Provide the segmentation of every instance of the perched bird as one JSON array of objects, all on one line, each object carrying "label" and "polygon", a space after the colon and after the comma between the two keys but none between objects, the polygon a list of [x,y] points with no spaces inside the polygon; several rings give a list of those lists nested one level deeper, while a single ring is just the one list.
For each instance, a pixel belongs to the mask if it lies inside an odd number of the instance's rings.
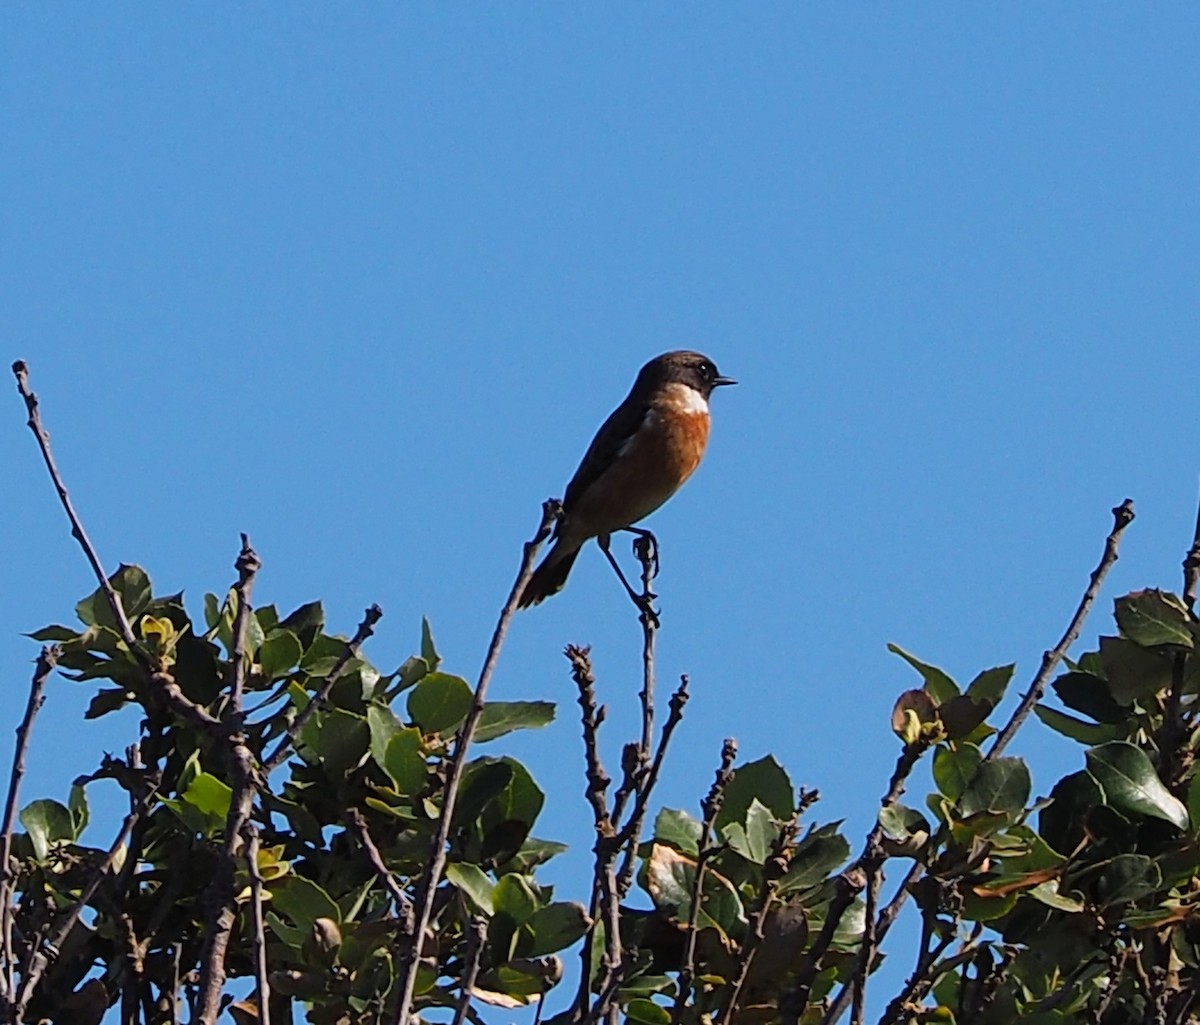
[{"label": "perched bird", "polygon": [[704,454],[710,430],[709,396],[716,387],[737,383],[719,374],[714,362],[700,353],[682,350],[661,354],[642,367],[629,394],[601,426],[567,487],[552,549],[533,573],[518,601],[521,608],[533,605],[560,591],[582,546],[594,536],[607,553],[611,532],[629,528],[656,510],[678,490],[698,466]]}]

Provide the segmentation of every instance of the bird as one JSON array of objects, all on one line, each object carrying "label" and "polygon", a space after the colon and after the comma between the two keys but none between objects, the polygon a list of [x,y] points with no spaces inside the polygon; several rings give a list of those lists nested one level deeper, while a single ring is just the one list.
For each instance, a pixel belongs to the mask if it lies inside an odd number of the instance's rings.
[{"label": "bird", "polygon": [[530,607],[561,591],[583,545],[594,537],[607,555],[613,531],[635,529],[633,525],[653,513],[678,491],[699,465],[706,450],[710,429],[709,397],[716,388],[736,384],[733,379],[721,375],[712,359],[696,351],[676,350],[657,355],[641,368],[629,394],[601,425],[566,489],[551,549],[532,574],[519,596],[518,607]]}]

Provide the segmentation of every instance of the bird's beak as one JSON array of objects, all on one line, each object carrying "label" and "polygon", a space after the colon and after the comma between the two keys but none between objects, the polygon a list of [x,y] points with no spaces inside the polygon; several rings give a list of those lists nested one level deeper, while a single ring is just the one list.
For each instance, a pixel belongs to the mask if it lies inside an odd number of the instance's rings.
[{"label": "bird's beak", "polygon": [[734,385],[738,383],[735,379],[723,376],[718,376],[713,383],[715,388],[717,386]]}]

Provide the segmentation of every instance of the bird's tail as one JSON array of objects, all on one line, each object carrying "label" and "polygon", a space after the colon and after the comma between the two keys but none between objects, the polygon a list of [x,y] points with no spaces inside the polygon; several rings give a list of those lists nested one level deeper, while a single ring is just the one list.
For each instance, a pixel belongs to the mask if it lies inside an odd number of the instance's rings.
[{"label": "bird's tail", "polygon": [[560,591],[565,584],[570,571],[580,551],[579,547],[567,548],[559,541],[534,571],[522,592],[517,607],[524,608],[537,604]]}]

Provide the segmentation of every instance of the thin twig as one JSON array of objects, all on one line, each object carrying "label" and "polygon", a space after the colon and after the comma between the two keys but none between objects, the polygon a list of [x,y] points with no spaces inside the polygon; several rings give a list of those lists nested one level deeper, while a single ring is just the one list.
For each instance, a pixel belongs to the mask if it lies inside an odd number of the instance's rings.
[{"label": "thin twig", "polygon": [[1184,584],[1183,597],[1188,609],[1194,613],[1198,591],[1200,591],[1200,505],[1198,505],[1197,518],[1194,533],[1193,542],[1187,553],[1183,562],[1184,578]]},{"label": "thin twig", "polygon": [[473,918],[470,923],[467,934],[466,963],[462,978],[460,994],[452,1021],[452,1025],[464,1025],[470,1008],[471,997],[480,968],[483,953],[486,943],[486,922],[478,918]]},{"label": "thin twig", "polygon": [[1091,574],[1089,583],[1067,628],[1057,645],[1043,654],[1040,667],[1029,689],[1007,723],[997,736],[986,756],[987,761],[999,757],[1042,696],[1054,671],[1079,634],[1109,570],[1119,557],[1118,548],[1122,534],[1135,517],[1132,499],[1127,499],[1118,506],[1113,508],[1114,525],[1106,539],[1101,560]]},{"label": "thin twig", "polygon": [[7,1007],[16,993],[16,957],[13,943],[15,882],[16,874],[11,864],[12,844],[15,827],[20,787],[26,770],[26,758],[32,733],[33,723],[45,700],[45,686],[63,650],[57,644],[42,647],[35,665],[24,715],[17,729],[12,771],[7,792],[0,849],[0,914],[2,921],[0,928],[0,956],[3,960],[3,992],[0,996],[0,1007]]},{"label": "thin twig", "polygon": [[880,843],[876,842],[869,849],[862,863],[867,875],[867,883],[865,891],[864,930],[857,962],[851,981],[852,1003],[852,1025],[862,1025],[867,982],[877,951],[878,939],[876,925],[877,904],[882,883],[882,866],[885,859]]},{"label": "thin twig", "polygon": [[377,876],[388,891],[395,903],[400,924],[400,930],[403,935],[412,935],[413,907],[410,899],[386,865],[381,853],[370,834],[365,818],[357,808],[350,807],[346,814],[357,841],[362,848]]},{"label": "thin twig", "polygon": [[[788,865],[802,811],[798,809],[779,829],[773,842],[771,855],[764,866],[763,881],[758,894],[757,905],[737,957],[738,973],[733,986],[727,989],[727,996],[718,1019],[723,1023],[732,1021],[737,1012],[755,957],[765,938],[765,926],[774,902],[780,880]],[[802,801],[806,798],[807,794],[802,794]]]},{"label": "thin twig", "polygon": [[[875,942],[877,947],[882,944],[887,934],[908,898],[911,886],[924,874],[924,866],[919,862],[915,862],[897,888],[891,900],[878,915],[875,924]],[[831,1023],[838,1021],[849,1005],[852,997],[852,985],[843,985],[838,994],[831,1003],[824,1020]]]},{"label": "thin twig", "polygon": [[257,1016],[259,1025],[270,1025],[270,1003],[271,999],[263,907],[264,882],[258,862],[259,848],[259,833],[253,823],[247,823],[245,827],[248,866],[251,883],[251,905],[254,934]]},{"label": "thin twig", "polygon": [[965,943],[958,954],[940,961],[938,959],[953,940],[953,931],[947,931],[946,935],[942,936],[932,950],[918,959],[918,968],[909,977],[901,991],[890,1003],[879,1025],[890,1025],[901,1022],[910,1005],[923,999],[939,977],[974,958],[978,950],[975,940]]},{"label": "thin twig", "polygon": [[232,792],[222,845],[205,897],[206,908],[204,949],[201,958],[197,1018],[201,1025],[215,1025],[225,981],[225,955],[237,916],[236,893],[234,884],[237,861],[242,852],[244,835],[259,785],[254,758],[247,744],[244,731],[242,699],[249,657],[247,646],[248,625],[252,610],[250,599],[255,579],[261,564],[246,535],[241,534],[242,547],[235,562],[238,578],[233,590],[237,600],[230,657],[231,695],[222,729],[228,739],[227,758]]},{"label": "thin twig", "polygon": [[430,851],[430,858],[419,882],[416,903],[415,931],[401,964],[398,983],[399,997],[394,1018],[395,1025],[410,1025],[414,992],[422,942],[430,921],[436,893],[447,858],[447,843],[461,779],[467,756],[478,722],[484,711],[486,693],[496,666],[503,642],[523,589],[531,574],[537,553],[560,515],[561,503],[551,500],[543,503],[541,520],[533,538],[524,545],[522,561],[507,601],[502,609],[489,646],[469,710],[459,731],[443,789],[442,805]]},{"label": "thin twig", "polygon": [[[621,947],[619,927],[619,903],[614,865],[619,848],[615,828],[605,797],[612,780],[601,763],[599,753],[599,731],[604,719],[604,709],[597,703],[594,672],[590,660],[590,648],[568,644],[564,653],[571,665],[572,678],[578,688],[585,757],[586,797],[592,809],[595,834],[593,882],[590,912],[593,922],[602,921],[605,929],[605,974],[599,988],[602,992],[609,988],[608,984],[619,972],[621,961]],[[587,1017],[592,981],[592,962],[595,940],[595,925],[586,934],[581,952],[582,970],[575,1008],[576,1021]]]},{"label": "thin twig", "polygon": [[49,435],[41,419],[39,401],[28,385],[28,367],[19,359],[12,366],[19,392],[24,400],[28,416],[27,424],[34,435],[63,508],[71,525],[72,533],[83,551],[104,594],[121,637],[135,660],[149,675],[151,683],[158,686],[162,696],[171,708],[184,719],[201,727],[215,725],[218,720],[200,706],[186,698],[167,672],[156,671],[139,643],[119,595],[106,575],[96,550],[89,538],[74,507],[52,452]]},{"label": "thin twig", "polygon": [[329,672],[322,687],[310,699],[308,703],[295,717],[275,749],[262,763],[261,774],[264,781],[286,761],[298,736],[317,711],[323,707],[339,677],[351,660],[358,657],[362,644],[373,634],[375,626],[384,614],[378,604],[373,604],[365,610],[364,616],[352,638],[347,642],[344,650]]},{"label": "thin twig", "polygon": [[[856,862],[839,875],[834,896],[829,904],[821,931],[803,960],[792,985],[785,993],[781,1006],[784,1022],[793,1025],[803,1013],[813,981],[821,968],[821,962],[827,952],[842,918],[860,892],[871,883],[872,866],[877,858],[883,836],[883,827],[878,818],[866,839],[863,850]],[[886,793],[880,803],[881,810],[893,806],[904,792],[907,779],[918,761],[931,744],[929,738],[921,737],[917,741],[905,745],[897,759]],[[882,938],[877,928],[874,938],[876,945]],[[860,947],[859,956],[869,953]],[[861,962],[856,962],[855,972]]]},{"label": "thin twig", "polygon": [[623,861],[618,877],[618,893],[622,900],[631,888],[635,870],[635,855],[640,842],[641,832],[648,809],[650,798],[659,778],[666,753],[675,730],[682,720],[684,708],[689,698],[687,675],[681,675],[680,683],[670,699],[667,718],[664,723],[655,755],[649,769],[640,782],[634,809],[626,825],[621,830],[617,844],[624,849]]},{"label": "thin twig", "polygon": [[24,401],[28,415],[27,424],[35,436],[58,496],[71,524],[72,534],[81,547],[107,600],[123,639],[136,652],[136,638],[119,596],[109,581],[94,546],[91,542],[77,513],[74,508],[52,453],[49,435],[41,420],[38,396],[29,388],[27,364],[19,360],[12,364],[12,371],[16,378],[18,390]]},{"label": "thin twig", "polygon": [[695,982],[695,958],[703,881],[707,860],[720,848],[710,846],[726,788],[733,777],[732,766],[737,753],[737,744],[731,737],[723,742],[720,766],[715,775],[713,784],[703,803],[704,814],[698,846],[698,856],[693,882],[686,934],[685,950],[677,981],[678,989],[671,1016],[673,1025],[682,1022]]}]

